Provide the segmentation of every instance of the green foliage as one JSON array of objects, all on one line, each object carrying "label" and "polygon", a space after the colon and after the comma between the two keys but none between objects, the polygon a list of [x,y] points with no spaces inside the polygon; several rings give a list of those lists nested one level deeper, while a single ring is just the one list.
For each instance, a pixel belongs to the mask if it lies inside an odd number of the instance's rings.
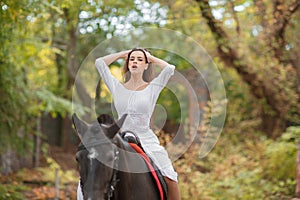
[{"label": "green foliage", "polygon": [[275,142],[271,140],[268,145],[265,152],[265,159],[263,163],[264,169],[264,175],[269,179],[280,182],[287,180],[293,180],[295,177],[296,165],[295,160],[296,162],[296,158],[297,148],[296,141],[298,141],[300,137],[300,127],[289,127],[285,133]]},{"label": "green foliage", "polygon": [[[177,94],[176,92],[176,97],[174,93],[167,89],[164,89],[161,93],[159,98],[157,102],[157,104],[161,105],[165,108],[167,113],[168,119],[180,122],[181,117],[185,117],[187,116],[187,112],[183,113],[181,112],[188,111],[188,108],[180,108],[180,106],[184,106],[185,105],[181,105],[185,101],[180,101],[180,103],[178,102],[178,98],[180,98],[180,95],[177,95],[178,93]],[[185,116],[180,116],[183,115],[184,115],[185,113]]]},{"label": "green foliage", "polygon": [[23,193],[29,187],[27,187],[22,184],[18,183],[13,183],[15,184],[1,184],[0,187],[0,199],[11,200],[25,200],[26,198]]},{"label": "green foliage", "polygon": [[255,133],[253,127],[249,124],[248,128],[242,132],[235,132],[230,128],[225,128],[223,133],[215,148],[208,156],[201,160],[196,158],[197,154],[200,150],[200,146],[196,144],[184,155],[183,159],[176,161],[175,167],[179,173],[179,181],[183,199],[239,199],[245,200],[258,199],[290,199],[294,196],[295,190],[295,166],[296,142],[299,137],[299,127],[289,127],[285,133],[276,141],[261,137],[261,133]]},{"label": "green foliage", "polygon": [[275,143],[271,143],[268,147],[266,151],[265,175],[269,178],[271,179],[278,180],[283,180],[287,178],[294,178],[295,174],[296,165],[295,161],[296,157],[295,158],[296,152],[296,146],[294,143],[282,142],[279,142]]},{"label": "green foliage", "polygon": [[[1,132],[0,137],[0,153],[8,147],[22,151],[28,146],[23,143],[28,134],[20,134],[21,128],[25,126],[25,119],[26,121],[28,91],[26,87],[26,80],[22,68],[15,63],[12,58],[13,48],[17,43],[22,43],[19,41],[15,41],[15,38],[25,37],[24,32],[20,31],[21,26],[25,24],[24,17],[28,11],[27,9],[21,10],[22,7],[26,5],[26,1],[19,4],[12,1],[4,3],[1,2],[0,15],[0,27],[1,25],[0,36],[1,49],[0,56],[0,91],[1,95],[0,102],[0,113],[1,111],[0,128]],[[22,10],[21,12],[17,11]]]},{"label": "green foliage", "polygon": [[[32,105],[29,109],[30,115],[39,116],[44,112],[49,113],[55,118],[58,114],[64,117],[66,115],[72,113],[72,102],[66,99],[60,97],[45,89],[42,89],[35,92],[35,99],[37,102],[36,104],[32,103]],[[88,109],[80,105],[74,104],[76,111],[78,114],[83,115]]]},{"label": "green foliage", "polygon": [[221,68],[226,91],[226,96],[228,100],[226,118],[227,122],[229,126],[237,126],[238,129],[241,123],[246,120],[251,120],[257,118],[257,110],[259,107],[249,92],[249,87],[245,84],[242,83],[237,73],[233,69],[224,68],[223,64],[217,59],[215,61]]},{"label": "green foliage", "polygon": [[31,182],[35,182],[46,183],[52,186],[56,183],[55,182],[56,178],[59,178],[59,182],[62,187],[70,183],[78,182],[78,176],[77,172],[73,169],[63,170],[61,166],[52,158],[48,156],[45,156],[46,162],[47,162],[47,166],[40,167],[33,169],[28,169],[26,168],[19,171],[17,175],[18,179],[23,180],[25,180]]},{"label": "green foliage", "polygon": [[12,70],[14,66],[10,64],[8,67],[1,66],[0,83],[1,86],[0,89],[1,96],[0,101],[0,107],[1,113],[6,113],[1,116],[0,122],[0,127],[1,131],[0,138],[0,152],[10,144],[15,149],[16,145],[24,139],[17,134],[21,127],[26,125],[25,124],[26,111],[27,107],[25,105],[27,104],[26,95],[27,91],[24,86],[24,84],[21,79],[22,79],[22,73],[18,74],[17,70]]},{"label": "green foliage", "polygon": [[280,140],[284,142],[298,142],[298,141],[300,138],[300,126],[292,126],[288,127],[284,134],[281,136]]},{"label": "green foliage", "polygon": [[42,181],[53,183],[54,183],[56,176],[56,172],[57,170],[59,180],[62,185],[72,182],[77,182],[78,180],[78,178],[76,172],[73,170],[62,170],[60,165],[52,158],[50,157],[46,157],[46,159],[48,166],[46,167],[41,167],[36,170],[42,173],[41,176]]}]

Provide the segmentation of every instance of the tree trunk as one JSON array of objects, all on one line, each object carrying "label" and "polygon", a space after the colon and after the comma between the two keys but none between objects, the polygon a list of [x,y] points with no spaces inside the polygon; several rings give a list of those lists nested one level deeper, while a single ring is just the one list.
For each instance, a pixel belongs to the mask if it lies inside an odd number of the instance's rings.
[{"label": "tree trunk", "polygon": [[262,115],[262,129],[266,134],[269,138],[273,138],[274,139],[278,137],[282,134],[282,130],[285,130],[286,128],[286,124],[285,119],[283,119],[279,116],[274,115],[263,112]]},{"label": "tree trunk", "polygon": [[[77,48],[77,30],[78,20],[72,18],[75,17],[71,15],[69,9],[65,8],[64,10],[64,14],[67,23],[68,39],[66,42],[67,49],[63,49],[67,51],[66,66],[66,72],[67,78],[65,88],[65,93],[64,97],[67,99],[71,99],[71,91],[74,85],[81,102],[81,106],[91,107],[92,100],[79,77],[76,77],[76,74],[79,68],[79,62],[77,58],[76,52]],[[72,129],[71,127],[72,125],[71,120],[66,116],[62,117],[62,121],[61,132],[62,133],[61,144],[67,152],[70,148],[70,141]],[[58,55],[57,60],[58,64],[61,65],[61,61]],[[89,121],[89,114],[83,118],[87,121]],[[74,83],[76,78],[76,84]],[[62,79],[60,82],[63,83]]]},{"label": "tree trunk", "polygon": [[[71,19],[72,16],[70,16],[68,8],[64,10],[68,26],[68,32],[69,38],[67,46],[67,72],[68,80],[67,91],[71,90],[72,86],[75,86],[76,91],[81,101],[82,106],[86,107],[91,108],[92,100],[83,83],[79,76],[75,77],[77,72],[79,68],[79,62],[77,58],[76,52],[77,46],[77,33],[78,19],[76,23],[75,24],[74,19]],[[89,112],[87,115],[83,116],[83,120],[87,121],[91,121]],[[76,77],[76,82],[75,83],[75,79]]]},{"label": "tree trunk", "polygon": [[5,149],[7,150],[2,151],[0,155],[0,173],[3,174],[7,175],[11,173],[15,172],[25,167],[33,167],[33,155],[34,157],[33,151],[30,151],[24,155],[22,155],[22,156],[17,153],[15,149],[14,149],[10,146],[9,146]]},{"label": "tree trunk", "polygon": [[34,147],[35,145],[34,160],[34,167],[39,167],[40,163],[39,165],[41,150],[41,143],[42,145],[41,136],[42,131],[41,124],[41,117],[37,117],[37,122],[36,129],[35,140],[34,140],[35,142]]},{"label": "tree trunk", "polygon": [[[201,142],[201,138],[198,138],[203,136],[203,131],[200,131],[204,128],[200,125],[197,127],[194,126],[199,124],[195,124],[193,123],[199,119],[203,121],[203,117],[204,109],[207,105],[207,103],[209,100],[209,94],[208,89],[205,82],[206,77],[202,78],[193,67],[188,70],[183,71],[180,73],[183,73],[185,77],[187,77],[189,82],[191,85],[194,91],[197,98],[198,99],[195,99],[193,91],[189,90],[190,89],[187,90],[189,97],[189,119],[190,125],[189,123],[190,140],[194,141],[195,142]],[[180,82],[180,84],[185,86],[185,88],[189,88],[188,84],[184,82]],[[199,110],[199,112],[200,116],[195,116],[195,110]],[[193,133],[196,131],[199,137],[195,138],[194,137]],[[206,74],[202,74],[202,75],[206,76]],[[193,130],[195,128],[198,130]]]},{"label": "tree trunk", "polygon": [[69,117],[67,116],[66,116],[62,118],[62,145],[65,152],[71,152],[72,148],[71,140],[72,128],[72,123]]}]

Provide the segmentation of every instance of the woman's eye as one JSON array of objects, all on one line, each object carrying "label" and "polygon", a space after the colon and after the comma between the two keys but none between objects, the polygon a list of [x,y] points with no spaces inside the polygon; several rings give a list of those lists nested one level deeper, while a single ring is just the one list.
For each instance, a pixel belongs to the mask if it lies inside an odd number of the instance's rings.
[{"label": "woman's eye", "polygon": [[141,59],[139,59],[139,61],[144,61]]}]

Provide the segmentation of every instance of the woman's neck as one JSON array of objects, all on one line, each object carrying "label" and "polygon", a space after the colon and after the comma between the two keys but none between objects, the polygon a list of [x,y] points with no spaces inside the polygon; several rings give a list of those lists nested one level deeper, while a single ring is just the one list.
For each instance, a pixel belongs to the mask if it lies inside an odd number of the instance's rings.
[{"label": "woman's neck", "polygon": [[131,76],[128,82],[129,82],[134,85],[138,86],[142,84],[145,84],[145,82],[142,77],[143,76],[139,74],[133,75],[135,74],[131,74]]},{"label": "woman's neck", "polygon": [[125,84],[127,87],[128,88],[136,90],[137,89],[142,89],[140,88],[144,86],[148,83],[143,80],[141,75],[131,75],[131,76],[128,82]]}]

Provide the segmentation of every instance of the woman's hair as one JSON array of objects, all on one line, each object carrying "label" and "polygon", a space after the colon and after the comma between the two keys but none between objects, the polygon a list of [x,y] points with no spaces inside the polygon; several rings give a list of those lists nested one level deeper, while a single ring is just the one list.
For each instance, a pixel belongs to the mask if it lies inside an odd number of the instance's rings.
[{"label": "woman's hair", "polygon": [[150,52],[149,50],[141,48],[133,48],[131,51],[131,52],[129,52],[127,57],[122,71],[125,83],[129,80],[131,76],[131,72],[129,70],[128,66],[129,60],[131,53],[135,51],[140,51],[144,53],[146,63],[148,63],[148,66],[146,70],[144,70],[143,75],[142,77],[145,82],[150,82],[152,80],[153,76],[153,70],[152,63],[149,62],[147,56],[146,57],[146,52]]}]

